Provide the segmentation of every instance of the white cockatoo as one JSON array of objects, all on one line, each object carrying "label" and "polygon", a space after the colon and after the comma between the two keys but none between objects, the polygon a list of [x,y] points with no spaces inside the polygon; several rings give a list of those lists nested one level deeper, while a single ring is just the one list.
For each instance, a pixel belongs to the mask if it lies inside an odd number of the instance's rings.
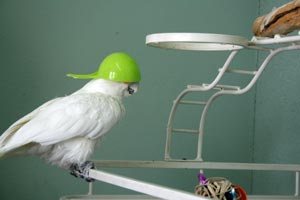
[{"label": "white cockatoo", "polygon": [[0,136],[0,157],[4,157],[18,155],[38,155],[47,162],[66,169],[70,169],[72,174],[76,176],[80,176],[88,181],[93,180],[88,177],[88,169],[93,167],[93,163],[88,160],[98,140],[116,124],[124,114],[125,110],[122,101],[122,97],[131,95],[137,91],[140,78],[140,72],[138,66],[132,57],[127,54],[120,52],[109,54],[101,63],[97,72],[86,75],[67,74],[74,78],[92,78],[92,80],[79,90],[68,96],[56,98],[47,102],[14,123]]}]

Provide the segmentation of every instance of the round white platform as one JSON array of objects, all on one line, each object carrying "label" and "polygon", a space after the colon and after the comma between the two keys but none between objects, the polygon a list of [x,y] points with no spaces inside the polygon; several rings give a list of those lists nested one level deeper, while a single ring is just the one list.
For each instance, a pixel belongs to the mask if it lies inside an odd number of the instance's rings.
[{"label": "round white platform", "polygon": [[146,44],[151,46],[168,49],[188,50],[203,51],[219,51],[232,50],[241,49],[248,46],[248,39],[240,36],[227,35],[223,34],[199,33],[157,33],[155,34],[151,34],[146,36]]}]

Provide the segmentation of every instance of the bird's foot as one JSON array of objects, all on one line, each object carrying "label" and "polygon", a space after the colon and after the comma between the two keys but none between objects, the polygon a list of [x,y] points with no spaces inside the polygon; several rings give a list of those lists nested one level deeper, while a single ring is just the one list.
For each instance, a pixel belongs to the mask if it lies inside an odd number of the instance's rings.
[{"label": "bird's foot", "polygon": [[95,169],[95,167],[94,163],[90,161],[87,161],[80,165],[76,163],[73,163],[70,167],[70,174],[76,177],[79,177],[83,179],[88,182],[93,182],[94,180],[94,179],[89,177],[89,170],[91,169]]}]

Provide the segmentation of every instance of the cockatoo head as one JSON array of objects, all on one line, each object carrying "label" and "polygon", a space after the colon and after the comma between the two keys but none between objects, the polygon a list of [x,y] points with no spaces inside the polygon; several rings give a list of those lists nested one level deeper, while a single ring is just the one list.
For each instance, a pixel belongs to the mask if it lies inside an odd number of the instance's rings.
[{"label": "cockatoo head", "polygon": [[[118,96],[125,97],[129,96],[137,92],[139,83],[141,79],[140,71],[138,66],[136,62],[132,57],[125,53],[121,52],[117,52],[109,55],[103,60],[99,66],[98,71],[94,72],[94,73],[82,75],[83,74],[66,74],[68,76],[79,79],[94,79],[88,84],[84,87],[85,89],[90,88],[96,89],[96,88],[100,89],[101,84],[103,89],[107,94],[108,89],[114,91],[113,93],[118,93]],[[96,86],[90,86],[94,84]],[[105,87],[102,86],[105,85]]]},{"label": "cockatoo head", "polygon": [[123,97],[127,97],[130,96],[134,94],[138,91],[138,87],[139,83],[133,83],[119,82],[102,79],[94,79],[90,81],[85,85],[85,86],[76,92],[74,93],[100,93],[120,98],[121,100]]}]

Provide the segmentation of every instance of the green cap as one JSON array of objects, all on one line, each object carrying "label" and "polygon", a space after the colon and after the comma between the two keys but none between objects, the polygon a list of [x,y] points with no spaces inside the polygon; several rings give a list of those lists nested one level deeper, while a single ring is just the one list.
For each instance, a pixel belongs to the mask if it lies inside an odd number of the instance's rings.
[{"label": "green cap", "polygon": [[72,77],[78,79],[94,79],[98,78],[115,81],[120,82],[139,82],[141,79],[140,71],[138,66],[134,59],[132,57],[125,53],[121,52],[117,52],[109,55],[105,58],[99,66],[98,71],[97,71],[93,73],[84,75],[80,74],[67,74],[67,76]]}]

